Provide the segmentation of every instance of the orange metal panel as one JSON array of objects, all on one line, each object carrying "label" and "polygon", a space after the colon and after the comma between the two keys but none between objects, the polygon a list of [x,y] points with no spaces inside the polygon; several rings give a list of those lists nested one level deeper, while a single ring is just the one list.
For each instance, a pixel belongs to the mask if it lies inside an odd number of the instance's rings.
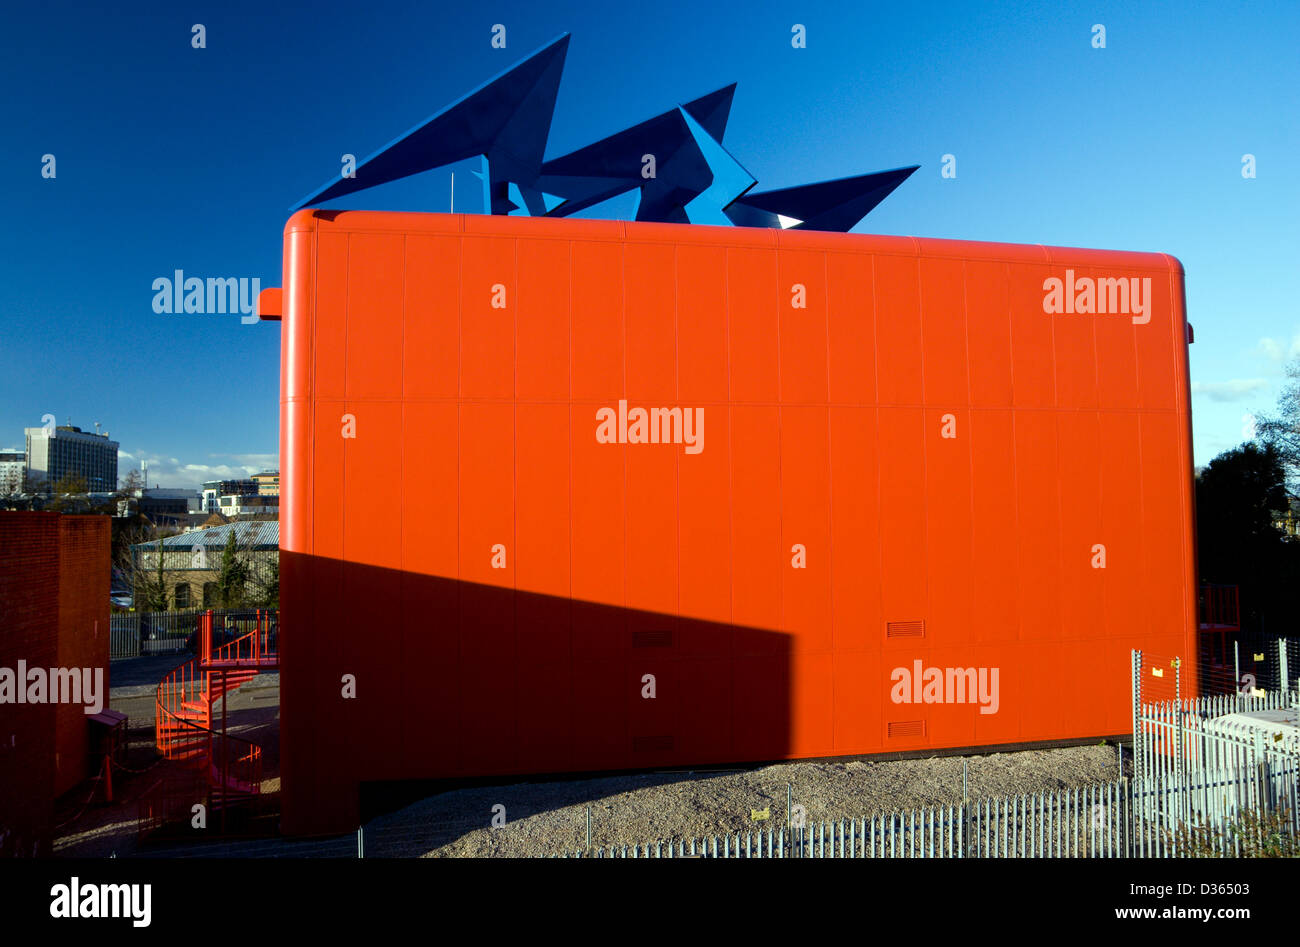
[{"label": "orange metal panel", "polygon": [[778,310],[778,330],[780,373],[780,401],[785,404],[825,404],[828,397],[827,281],[824,254],[789,250],[778,256],[778,299],[785,300]]},{"label": "orange metal panel", "polygon": [[928,593],[926,643],[935,647],[968,641],[972,626],[972,592],[973,552],[970,540],[973,533],[970,412],[962,409],[950,410],[931,408],[923,413],[923,438],[925,445],[926,572]]},{"label": "orange metal panel", "polygon": [[460,396],[470,399],[505,399],[514,396],[516,314],[518,310],[515,277],[515,244],[513,240],[466,237],[462,243],[460,286]]},{"label": "orange metal panel", "polygon": [[627,352],[626,368],[627,380],[626,390],[629,401],[635,404],[664,404],[678,397],[676,354],[678,350],[676,300],[674,246],[668,245],[629,243],[624,252],[624,287]]},{"label": "orange metal panel", "polygon": [[734,406],[731,412],[732,478],[731,482],[732,526],[732,616],[736,625],[735,648],[738,655],[764,654],[776,649],[781,639],[768,631],[782,628],[782,572],[789,567],[789,547],[782,544],[781,521],[779,409],[772,407]]},{"label": "orange metal panel", "polygon": [[967,332],[962,261],[943,258],[923,259],[919,260],[921,320],[923,351],[923,378],[924,400],[927,405],[955,407],[969,403],[970,395],[968,372]]},{"label": "orange metal panel", "polygon": [[395,234],[363,234],[352,234],[349,243],[349,277],[345,373],[345,396],[350,399],[395,398],[402,394],[403,334],[403,293],[405,262],[403,236]]},{"label": "orange metal panel", "polygon": [[727,250],[722,247],[681,244],[676,249],[678,364],[679,390],[681,398],[691,401],[726,402],[729,391],[728,353],[729,333],[726,281],[718,277],[727,270]]},{"label": "orange metal panel", "polygon": [[1009,293],[1013,395],[1015,406],[1025,408],[1051,408],[1057,406],[1054,362],[1049,353],[1054,352],[1054,338],[1059,322],[1072,316],[1050,316],[1043,311],[1044,281],[1057,273],[1054,269],[1045,265],[1012,265],[1009,269]]},{"label": "orange metal panel", "polygon": [[460,240],[456,236],[414,235],[405,238],[405,265],[400,358],[383,366],[390,373],[398,363],[402,366],[403,395],[408,399],[439,398],[454,399],[458,393],[460,350]]},{"label": "orange metal panel", "polygon": [[1008,407],[1012,405],[1011,326],[1008,280],[1009,267],[1003,262],[969,261],[964,266],[965,295],[970,351],[969,372],[971,405],[983,407]]},{"label": "orange metal panel", "polygon": [[881,405],[919,405],[922,400],[922,337],[920,312],[918,264],[914,256],[879,255],[873,258],[876,307],[876,344],[878,353],[888,353],[887,357],[876,359],[878,397]]},{"label": "orange metal panel", "polygon": [[971,639],[978,644],[1017,641],[1019,636],[1019,600],[1020,552],[1017,540],[1021,526],[1017,501],[1015,434],[1014,413],[1009,410],[971,411],[969,422],[971,449],[972,562],[971,581]]},{"label": "orange metal panel", "polygon": [[913,621],[925,618],[927,601],[926,576],[926,510],[923,416],[921,409],[881,407],[878,414],[878,445],[881,517],[878,530],[881,564],[882,601],[885,621]]},{"label": "orange metal panel", "polygon": [[[1014,579],[1019,585],[1019,638],[1022,643],[1057,638],[1061,624],[1061,575],[1063,551],[1061,541],[1062,498],[1059,478],[1057,417],[1054,412],[1039,410],[1022,410],[1015,413],[1016,486],[1018,498],[1017,521],[1021,526],[1017,532],[1019,569]],[[1070,554],[1082,557],[1087,551],[1079,550]]]},{"label": "orange metal panel", "polygon": [[780,306],[789,306],[789,288],[779,286],[775,251],[756,249],[736,249],[728,252],[726,276],[728,307],[730,398],[736,402],[776,402],[780,396],[779,365],[780,349],[778,329]]},{"label": "orange metal panel", "polygon": [[[515,355],[517,362],[517,393],[521,400],[566,401],[570,395],[570,325],[569,306],[556,303],[568,300],[570,293],[570,246],[565,242],[550,240],[521,240],[517,242],[518,264],[518,313]],[[457,352],[456,338],[451,338],[447,347],[453,355]]]},{"label": "orange metal panel", "polygon": [[827,313],[829,386],[831,403],[858,404],[874,404],[876,395],[875,297],[872,265],[859,255],[841,252],[826,254],[828,309]]},{"label": "orange metal panel", "polygon": [[780,630],[790,637],[793,653],[829,653],[832,646],[830,583],[833,553],[830,530],[830,478],[827,411],[826,407],[785,406],[781,410],[781,515],[782,545],[785,561],[781,570],[783,614]]},{"label": "orange metal panel", "polygon": [[623,248],[617,244],[574,242],[571,246],[570,296],[572,385],[574,399],[612,403],[627,393],[624,361],[625,343],[623,295]]},{"label": "orange metal panel", "polygon": [[[831,503],[832,624],[836,654],[865,651],[878,653],[884,632],[881,598],[881,551],[877,536],[880,518],[875,409],[831,406],[829,418]],[[865,732],[860,727],[852,726],[851,732]],[[842,666],[837,663],[835,672],[839,675]],[[878,709],[878,701],[867,703]],[[856,662],[845,667],[861,667]]]},{"label": "orange metal panel", "polygon": [[571,536],[574,657],[607,659],[627,649],[625,600],[626,498],[626,452],[613,445],[596,442],[596,406],[581,403],[571,409]]},{"label": "orange metal panel", "polygon": [[570,416],[565,404],[520,404],[516,406],[516,443],[515,490],[517,507],[515,576],[517,581],[516,618],[519,628],[528,629],[517,641],[521,663],[550,662],[560,657],[569,658],[572,646],[571,582],[569,450]]}]

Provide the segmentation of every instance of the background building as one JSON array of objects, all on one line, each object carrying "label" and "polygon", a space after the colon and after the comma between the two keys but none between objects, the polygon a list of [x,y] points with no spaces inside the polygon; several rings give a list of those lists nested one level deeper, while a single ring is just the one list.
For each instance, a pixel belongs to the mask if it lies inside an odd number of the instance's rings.
[{"label": "background building", "polygon": [[261,496],[279,496],[279,470],[264,472],[254,475],[252,479],[258,484],[258,491]]},{"label": "background building", "polygon": [[231,496],[256,496],[259,492],[258,483],[252,479],[241,479],[237,480],[217,480],[204,482],[202,492],[202,511],[210,513],[223,512],[221,508],[221,498]]},{"label": "background building", "polygon": [[277,521],[233,523],[212,528],[192,530],[173,536],[132,546],[133,569],[137,577],[147,581],[156,581],[160,543],[162,551],[162,579],[169,608],[181,609],[218,606],[215,596],[224,552],[232,530],[235,534],[238,559],[247,567],[247,581],[244,588],[244,606],[272,606],[270,596],[278,594],[279,525]]},{"label": "background building", "polygon": [[24,474],[26,467],[26,454],[22,451],[0,451],[0,495],[20,492],[23,485]]},{"label": "background building", "polygon": [[89,433],[69,424],[51,429],[44,427],[26,428],[26,469],[29,477],[46,481],[51,489],[67,476],[83,476],[90,492],[111,492],[117,489],[118,442],[110,440],[107,433]]},{"label": "background building", "polygon": [[279,506],[279,497],[275,495],[230,495],[220,497],[218,512],[224,516],[232,519],[257,515],[270,516],[278,516]]}]

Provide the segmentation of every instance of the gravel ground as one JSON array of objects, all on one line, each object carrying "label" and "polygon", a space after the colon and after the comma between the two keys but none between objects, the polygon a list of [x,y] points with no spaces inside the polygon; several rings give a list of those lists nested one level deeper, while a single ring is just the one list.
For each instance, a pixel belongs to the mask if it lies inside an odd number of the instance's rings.
[{"label": "gravel ground", "polygon": [[[793,762],[740,771],[648,774],[562,782],[525,783],[508,786],[462,789],[436,795],[368,823],[365,834],[366,857],[535,857],[577,851],[585,845],[585,807],[591,808],[593,845],[617,845],[696,837],[784,825],[788,783],[792,788],[794,803],[805,807],[810,822],[961,803],[963,757],[938,757],[903,761]],[[977,800],[1079,786],[1110,780],[1118,776],[1117,750],[1109,744],[967,757],[970,799]],[[505,806],[506,825],[492,829],[493,806]],[[770,809],[770,822],[752,822],[751,809]]]}]

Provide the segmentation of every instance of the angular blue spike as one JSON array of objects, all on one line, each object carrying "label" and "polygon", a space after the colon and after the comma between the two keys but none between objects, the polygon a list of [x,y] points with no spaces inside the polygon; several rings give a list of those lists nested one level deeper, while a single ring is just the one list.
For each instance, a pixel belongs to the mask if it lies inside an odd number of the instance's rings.
[{"label": "angular blue spike", "polygon": [[291,211],[478,155],[487,155],[502,167],[493,169],[502,179],[532,180],[541,164],[570,37],[565,34],[400,136],[358,164],[355,177],[334,179],[292,207]]},{"label": "angular blue spike", "polygon": [[[735,87],[734,83],[576,150],[545,162],[535,186],[565,198],[566,202],[551,216],[566,216],[635,188],[644,191],[640,207],[638,219],[659,219],[656,208],[666,200],[664,212],[672,205],[677,207],[709,185],[710,179],[707,163],[700,159],[694,136],[685,119],[689,117],[702,127],[708,137],[720,140],[726,124]],[[692,193],[679,199],[665,199],[668,190],[654,182],[664,178],[669,164],[686,150],[695,153],[694,159],[681,162],[675,183],[685,183]],[[647,179],[642,176],[643,155],[655,155],[657,179]]]},{"label": "angular blue spike", "polygon": [[755,185],[756,180],[683,108],[681,113],[698,149],[712,173],[712,183],[683,206],[689,221],[693,223],[706,223],[724,226],[730,225],[730,221],[723,212],[724,208]]},{"label": "angular blue spike", "polygon": [[[737,86],[733,83],[567,154],[544,162],[544,153],[569,40],[566,33],[417,126],[358,164],[355,178],[333,180],[293,209],[327,200],[478,155],[485,213],[567,216],[632,190],[636,193],[635,219],[639,220],[848,231],[914,171],[915,167],[756,193],[754,179],[721,144]],[[655,174],[644,176],[645,155],[654,155]]]},{"label": "angular blue spike", "polygon": [[780,226],[778,216],[798,220],[791,229],[801,229],[846,232],[854,226],[920,167],[911,167],[744,195],[727,208],[727,215],[733,223],[743,226]]},{"label": "angular blue spike", "polygon": [[719,142],[723,139],[737,83],[732,84],[685,104],[681,107],[700,123],[708,134]]}]

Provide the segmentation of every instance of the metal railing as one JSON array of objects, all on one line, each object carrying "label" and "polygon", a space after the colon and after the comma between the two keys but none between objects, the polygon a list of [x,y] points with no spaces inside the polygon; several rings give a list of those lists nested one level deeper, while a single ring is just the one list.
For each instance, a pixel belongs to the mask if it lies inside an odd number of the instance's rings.
[{"label": "metal railing", "polygon": [[138,612],[118,613],[110,615],[110,659],[179,653],[192,649],[191,640],[201,627],[201,616],[211,613],[214,617],[216,628],[223,629],[229,620],[234,630],[232,636],[241,636],[249,633],[256,627],[259,615],[273,628],[278,622],[278,610],[250,609],[201,609],[160,612]]}]

